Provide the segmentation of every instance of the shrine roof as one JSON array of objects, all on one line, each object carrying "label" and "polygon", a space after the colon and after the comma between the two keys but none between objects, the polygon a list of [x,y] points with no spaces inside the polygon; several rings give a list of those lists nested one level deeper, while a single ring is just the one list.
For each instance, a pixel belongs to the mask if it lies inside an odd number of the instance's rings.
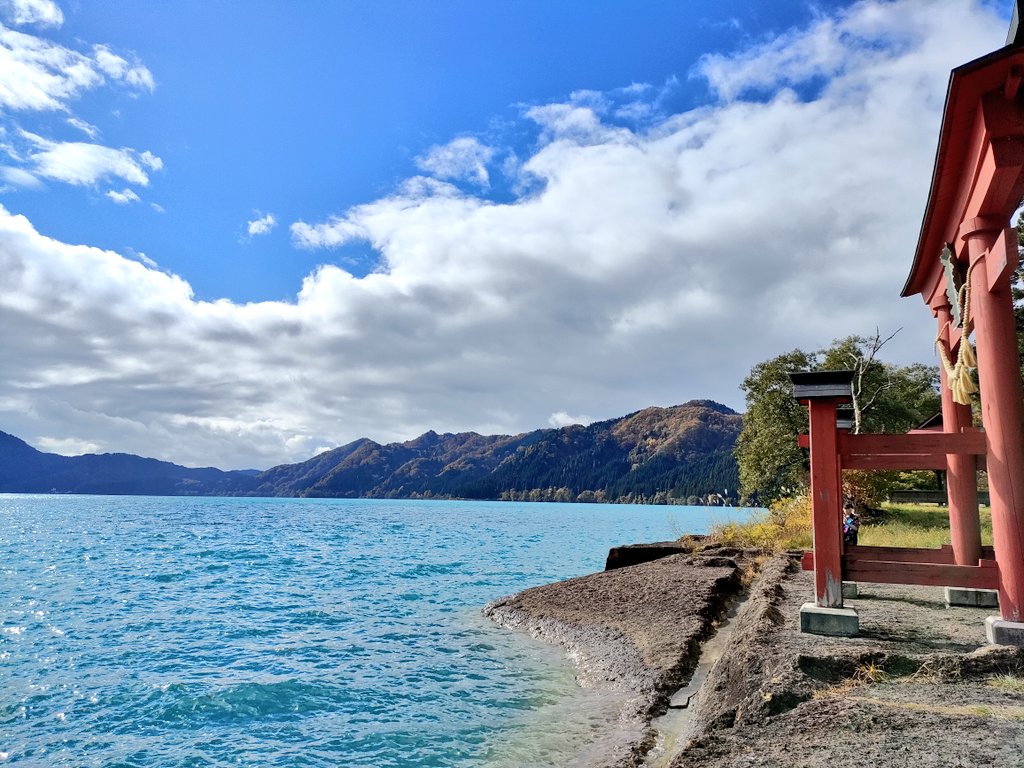
[{"label": "shrine roof", "polygon": [[999,88],[1006,81],[1012,67],[1024,67],[1024,44],[1012,44],[953,69],[950,76],[930,190],[912,268],[901,294],[904,298],[932,288],[928,283],[939,254],[945,244],[946,232],[950,217],[959,213],[952,210],[957,200],[967,154],[971,148],[972,131],[982,95]]}]

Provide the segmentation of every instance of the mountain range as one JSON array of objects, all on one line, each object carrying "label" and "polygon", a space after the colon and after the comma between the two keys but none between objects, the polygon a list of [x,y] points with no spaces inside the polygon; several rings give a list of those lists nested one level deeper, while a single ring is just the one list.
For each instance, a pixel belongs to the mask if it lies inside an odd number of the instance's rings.
[{"label": "mountain range", "polygon": [[16,437],[0,431],[0,492],[169,495],[483,499],[645,502],[649,503],[684,502],[714,494],[736,495],[738,473],[733,451],[743,418],[729,408],[709,400],[695,400],[679,406],[647,408],[617,419],[553,429],[543,429],[513,436],[484,436],[473,432],[436,434],[432,430],[410,441],[383,445],[363,438],[296,464],[280,465],[264,471],[193,468],[128,454],[92,454],[69,457],[38,451]]}]

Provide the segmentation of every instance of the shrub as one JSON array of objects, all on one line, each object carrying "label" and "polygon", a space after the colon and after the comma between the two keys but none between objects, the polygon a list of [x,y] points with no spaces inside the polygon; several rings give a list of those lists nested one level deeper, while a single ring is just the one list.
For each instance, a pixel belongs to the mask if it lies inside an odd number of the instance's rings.
[{"label": "shrub", "polygon": [[709,535],[713,542],[727,545],[766,549],[776,551],[809,548],[812,540],[810,496],[804,495],[779,500],[773,503],[767,512],[753,515],[745,524],[732,521],[714,525]]}]

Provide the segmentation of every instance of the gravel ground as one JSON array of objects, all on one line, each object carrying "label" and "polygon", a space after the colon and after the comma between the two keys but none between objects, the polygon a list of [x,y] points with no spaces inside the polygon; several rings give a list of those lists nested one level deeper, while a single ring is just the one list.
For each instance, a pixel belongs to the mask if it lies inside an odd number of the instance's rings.
[{"label": "gravel ground", "polygon": [[[777,768],[927,767],[1024,766],[1024,654],[1018,649],[986,646],[984,632],[987,609],[945,608],[942,588],[861,584],[859,598],[846,601],[860,613],[860,637],[830,638],[799,633],[799,607],[813,595],[813,574],[799,571],[794,558],[778,556],[765,562],[730,630],[724,653],[711,669],[690,709],[682,751],[667,760],[675,768],[758,766]],[[651,720],[664,712],[672,693],[686,683],[696,666],[700,648],[741,589],[741,572],[756,563],[749,553],[706,549],[535,588],[491,603],[484,611],[498,623],[562,645],[577,667],[580,684],[625,690],[632,695],[591,766],[637,766],[656,741]]]},{"label": "gravel ground", "polygon": [[728,650],[704,684],[698,703],[696,736],[672,763],[675,768],[737,766],[840,768],[869,765],[898,767],[1024,765],[1024,654],[1018,649],[985,645],[984,620],[990,609],[946,608],[942,588],[862,584],[859,597],[845,603],[858,611],[861,631],[857,638],[829,638],[799,633],[799,608],[813,593],[813,574],[797,571],[795,563],[776,559],[765,570],[740,616]]}]

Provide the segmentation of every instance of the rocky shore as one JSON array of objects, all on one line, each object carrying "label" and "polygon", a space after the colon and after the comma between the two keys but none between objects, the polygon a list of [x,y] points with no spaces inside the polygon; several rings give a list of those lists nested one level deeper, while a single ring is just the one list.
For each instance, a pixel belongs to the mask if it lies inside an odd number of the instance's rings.
[{"label": "rocky shore", "polygon": [[[1024,764],[1024,654],[1018,649],[985,645],[983,608],[946,608],[940,588],[866,584],[849,604],[860,612],[861,633],[857,638],[829,638],[799,633],[799,607],[813,592],[811,574],[800,571],[795,557],[707,547],[699,542],[656,559],[532,589],[490,603],[484,612],[500,624],[561,645],[576,665],[579,684],[628,692],[627,702],[595,755],[593,750],[577,764],[591,766],[671,766],[675,768],[733,766],[844,768],[856,766],[979,766]],[[713,664],[700,654],[730,611],[737,613],[719,639]],[[629,552],[610,559],[610,565],[643,558]],[[695,675],[699,688],[675,695]]]}]

